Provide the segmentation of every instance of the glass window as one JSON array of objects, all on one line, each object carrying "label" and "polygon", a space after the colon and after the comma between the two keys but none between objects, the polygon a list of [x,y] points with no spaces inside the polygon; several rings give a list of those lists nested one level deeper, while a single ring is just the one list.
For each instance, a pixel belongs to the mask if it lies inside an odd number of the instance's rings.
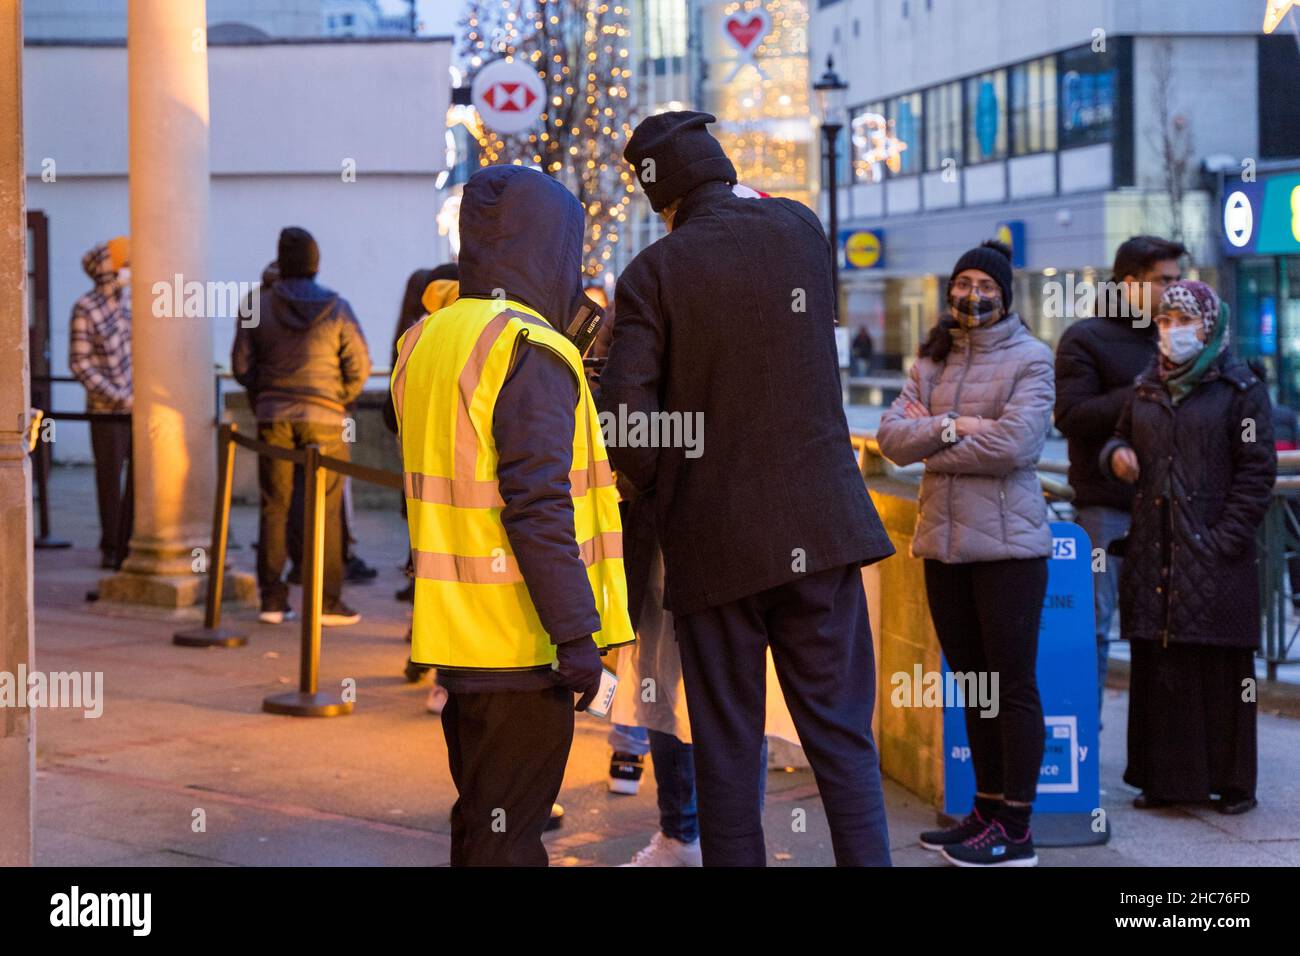
[{"label": "glass window", "polygon": [[998,70],[966,79],[965,121],[967,162],[976,163],[1004,158],[1007,154],[1007,78],[1005,70]]},{"label": "glass window", "polygon": [[888,134],[891,139],[887,144],[889,159],[887,167],[891,173],[906,175],[920,173],[922,166],[921,133],[923,126],[923,97],[920,91],[895,98],[888,103]]},{"label": "glass window", "polygon": [[1010,122],[1012,133],[1012,152],[1014,156],[1055,150],[1057,138],[1055,60],[1050,57],[1013,67],[1010,74]]},{"label": "glass window", "polygon": [[1115,112],[1117,67],[1114,51],[1098,53],[1086,46],[1060,53],[1058,73],[1060,116],[1060,145],[1062,149],[1111,141]]},{"label": "glass window", "polygon": [[883,177],[883,164],[873,161],[873,148],[886,128],[884,102],[874,102],[850,110],[850,119],[844,139],[847,147],[846,160],[851,166],[851,173],[846,172],[846,181],[861,183],[879,182]]},{"label": "glass window", "polygon": [[961,127],[962,123],[961,82],[953,82],[924,91],[924,140],[925,170],[930,171],[941,171],[944,167],[944,160],[952,159],[959,167],[963,161]]}]

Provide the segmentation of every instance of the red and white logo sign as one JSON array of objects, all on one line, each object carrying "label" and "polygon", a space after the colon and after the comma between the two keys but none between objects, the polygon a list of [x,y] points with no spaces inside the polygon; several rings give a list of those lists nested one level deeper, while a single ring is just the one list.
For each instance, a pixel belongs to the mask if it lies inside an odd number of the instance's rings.
[{"label": "red and white logo sign", "polygon": [[736,64],[727,80],[734,78],[741,67],[747,64],[753,65],[764,76],[755,59],[757,49],[772,28],[771,18],[765,9],[760,6],[754,9],[737,11],[725,17],[723,21],[723,31],[726,38],[736,49],[738,53]]},{"label": "red and white logo sign", "polygon": [[472,102],[479,113],[485,126],[500,134],[516,133],[531,127],[544,107],[545,93],[541,79],[533,68],[516,61],[499,60],[480,69],[473,82],[471,92]]}]

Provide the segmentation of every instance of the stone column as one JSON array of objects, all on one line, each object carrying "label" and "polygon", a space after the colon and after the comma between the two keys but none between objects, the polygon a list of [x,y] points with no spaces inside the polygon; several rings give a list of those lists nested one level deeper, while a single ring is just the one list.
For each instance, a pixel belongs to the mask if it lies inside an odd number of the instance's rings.
[{"label": "stone column", "polygon": [[204,577],[196,573],[194,549],[209,547],[215,468],[213,353],[210,317],[185,317],[183,304],[153,294],[155,283],[206,282],[209,205],[209,108],[205,0],[128,0],[129,160],[133,324],[135,520],[129,555],[120,573],[101,582],[101,599],[177,607],[196,603],[202,598]]},{"label": "stone column", "polygon": [[31,865],[32,853],[35,763],[34,725],[31,713],[26,707],[26,686],[16,686],[19,669],[30,668],[33,658],[33,569],[30,466],[25,441],[29,418],[29,382],[27,292],[25,181],[23,146],[21,75],[23,42],[21,0],[0,3],[0,343],[0,462],[0,614],[0,680],[6,680],[19,696],[14,707],[0,701],[0,866]]}]

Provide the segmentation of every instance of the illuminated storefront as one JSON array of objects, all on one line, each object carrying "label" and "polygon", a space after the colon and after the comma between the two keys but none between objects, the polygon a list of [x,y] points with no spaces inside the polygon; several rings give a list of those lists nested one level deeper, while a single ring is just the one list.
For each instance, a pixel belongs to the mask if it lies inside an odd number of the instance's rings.
[{"label": "illuminated storefront", "polygon": [[1220,248],[1229,265],[1223,270],[1230,303],[1234,303],[1233,333],[1236,352],[1246,358],[1259,358],[1269,370],[1270,382],[1276,384],[1278,401],[1294,407],[1300,398],[1300,163],[1257,171],[1253,181],[1244,181],[1239,175],[1224,182],[1219,210]]},{"label": "illuminated storefront", "polygon": [[807,50],[808,8],[811,0],[704,0],[699,4],[703,60],[708,64],[707,78],[703,82],[700,108],[719,117],[714,132],[735,165],[741,182],[764,192],[794,199],[816,209],[815,183],[819,148],[811,118],[811,83]]}]

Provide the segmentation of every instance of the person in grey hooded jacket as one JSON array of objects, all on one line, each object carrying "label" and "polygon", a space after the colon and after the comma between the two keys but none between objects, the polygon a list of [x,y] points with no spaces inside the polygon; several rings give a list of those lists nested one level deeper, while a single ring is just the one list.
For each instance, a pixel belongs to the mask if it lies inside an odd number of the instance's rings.
[{"label": "person in grey hooded jacket", "polygon": [[958,827],[922,833],[922,846],[943,852],[949,862],[964,866],[1037,864],[1029,824],[1046,734],[1034,669],[1051,542],[1047,511],[1035,470],[1050,425],[1054,399],[1054,356],[1009,309],[1012,298],[1010,249],[990,241],[962,255],[947,286],[950,310],[923,344],[902,393],[882,417],[878,433],[882,453],[900,465],[925,460],[912,554],[925,559],[927,597],[936,632],[950,667],[957,673],[998,675],[998,715],[982,716],[976,701],[967,701],[965,715],[976,779],[976,801],[971,813]]}]

